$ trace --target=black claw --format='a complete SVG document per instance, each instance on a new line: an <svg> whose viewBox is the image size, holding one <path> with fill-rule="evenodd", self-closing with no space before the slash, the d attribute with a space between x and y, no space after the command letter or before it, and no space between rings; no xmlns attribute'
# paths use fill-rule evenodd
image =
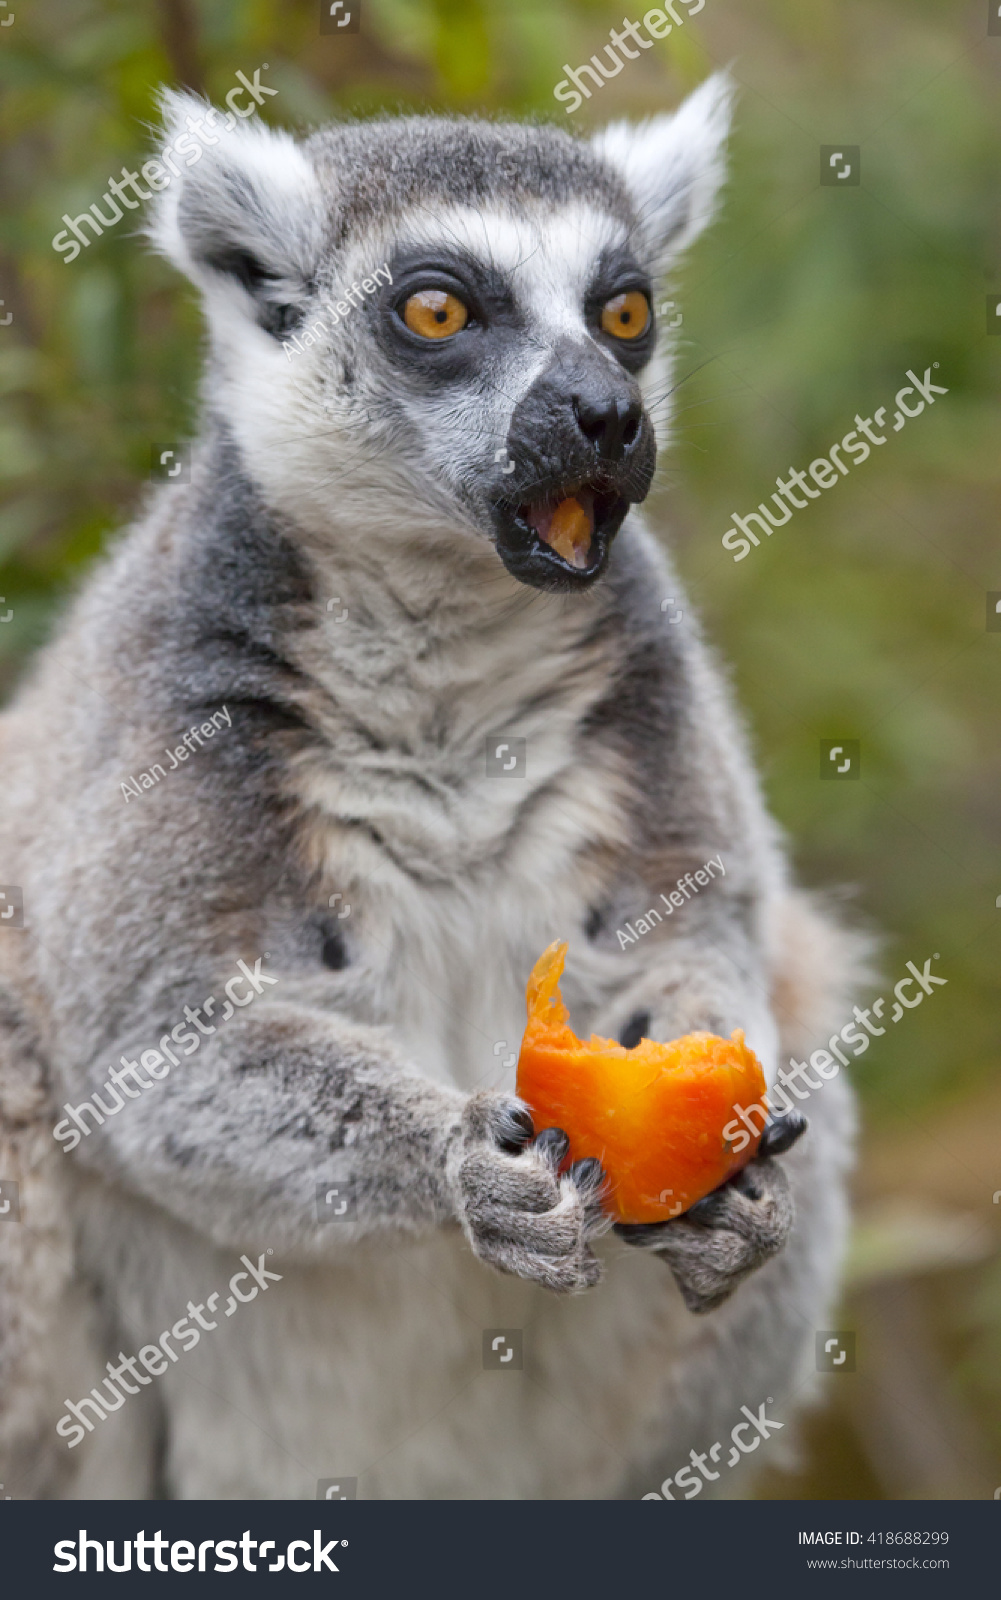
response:
<svg viewBox="0 0 1001 1600"><path fill-rule="evenodd" d="M551 1127L543 1130L535 1140L535 1147L555 1172L566 1157L569 1147L569 1137L564 1130L557 1127Z"/></svg>
<svg viewBox="0 0 1001 1600"><path fill-rule="evenodd" d="M519 1154L534 1137L534 1126L529 1112L523 1108L513 1106L505 1110L502 1122L497 1134L497 1143L500 1150L509 1154Z"/></svg>
<svg viewBox="0 0 1001 1600"><path fill-rule="evenodd" d="M801 1112L793 1110L781 1117L771 1117L764 1129L757 1153L758 1158L775 1156L785 1153L801 1136L808 1128L808 1120Z"/></svg>
<svg viewBox="0 0 1001 1600"><path fill-rule="evenodd" d="M595 1158L586 1158L572 1164L568 1171L568 1175L579 1189L586 1194L590 1191L596 1192L601 1186L604 1181L604 1175L600 1162Z"/></svg>

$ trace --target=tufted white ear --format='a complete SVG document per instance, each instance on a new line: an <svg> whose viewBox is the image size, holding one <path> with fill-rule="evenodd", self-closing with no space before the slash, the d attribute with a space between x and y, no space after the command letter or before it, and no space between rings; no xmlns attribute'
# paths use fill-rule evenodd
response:
<svg viewBox="0 0 1001 1600"><path fill-rule="evenodd" d="M148 233L154 245L209 296L224 295L271 333L280 333L306 295L319 253L326 207L314 168L289 133L268 128L257 116L243 121L189 93L164 90L160 98L165 130L157 159L168 184L156 195Z"/></svg>
<svg viewBox="0 0 1001 1600"><path fill-rule="evenodd" d="M710 220L725 173L724 147L730 124L734 85L728 74L721 71L704 82L673 114L656 116L639 123L615 122L592 136L593 150L623 178L634 200L639 217L639 245L659 272L694 240Z"/></svg>

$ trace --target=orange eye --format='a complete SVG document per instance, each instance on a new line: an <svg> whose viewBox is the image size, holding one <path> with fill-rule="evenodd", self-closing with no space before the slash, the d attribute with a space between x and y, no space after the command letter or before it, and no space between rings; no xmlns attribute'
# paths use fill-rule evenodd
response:
<svg viewBox="0 0 1001 1600"><path fill-rule="evenodd" d="M469 313L462 301L450 293L441 290L427 289L411 295L404 304L403 319L409 329L423 338L439 340L449 337L462 329L466 324Z"/></svg>
<svg viewBox="0 0 1001 1600"><path fill-rule="evenodd" d="M625 292L612 298L604 305L601 315L601 326L603 331L619 339L630 340L640 337L649 327L651 316L649 303L642 291L634 290Z"/></svg>

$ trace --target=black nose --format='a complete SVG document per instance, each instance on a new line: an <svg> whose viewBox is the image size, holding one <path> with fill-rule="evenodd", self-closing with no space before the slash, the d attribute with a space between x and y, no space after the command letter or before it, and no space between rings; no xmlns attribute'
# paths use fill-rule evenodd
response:
<svg viewBox="0 0 1001 1600"><path fill-rule="evenodd" d="M573 396L573 407L581 431L596 448L599 456L607 460L620 460L639 438L642 409L640 399L620 394L605 394L600 396L578 395Z"/></svg>

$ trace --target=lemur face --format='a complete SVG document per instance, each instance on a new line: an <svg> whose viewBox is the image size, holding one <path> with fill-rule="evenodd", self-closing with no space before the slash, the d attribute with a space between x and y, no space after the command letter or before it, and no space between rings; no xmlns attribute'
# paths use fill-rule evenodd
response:
<svg viewBox="0 0 1001 1600"><path fill-rule="evenodd" d="M532 206L515 218L497 209L441 214L412 229L390 258L393 282L383 293L374 332L386 361L396 375L400 409L417 431L426 431L425 454L514 577L537 588L571 588L590 584L602 571L628 506L645 498L653 475L657 446L638 380L655 350L651 277L635 256L626 224L583 203L549 212Z"/></svg>
<svg viewBox="0 0 1001 1600"><path fill-rule="evenodd" d="M614 125L586 142L553 127L420 118L334 125L300 144L259 124L232 129L161 197L153 238L203 289L211 334L210 396L266 497L317 536L391 557L393 544L413 555L475 546L524 584L543 589L582 590L601 576L628 508L646 496L653 478L658 435L664 438L670 355L656 334L655 283L711 214L728 114L729 85L712 78L675 114L640 126ZM167 96L168 123L191 114L191 97Z"/></svg>

